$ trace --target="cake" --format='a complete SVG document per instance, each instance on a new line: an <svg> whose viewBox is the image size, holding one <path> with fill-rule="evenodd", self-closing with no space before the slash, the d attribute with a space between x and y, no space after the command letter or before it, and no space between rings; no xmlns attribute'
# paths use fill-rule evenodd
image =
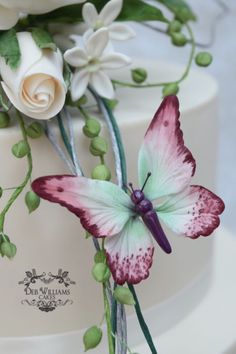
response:
<svg viewBox="0 0 236 354"><path fill-rule="evenodd" d="M79 219L60 206L43 201L37 211L29 216L27 209L23 207L23 196L19 200L9 214L6 232L17 245L18 253L12 262L4 258L1 262L0 273L1 284L0 311L4 323L1 327L0 342L0 353L9 354L37 354L75 354L84 350L73 343L75 335L80 338L87 327L101 322L103 314L101 286L94 281L91 275L94 252L94 246L90 239L85 239L85 232L80 225ZM214 246L214 237L202 238L195 241L179 237L166 230L172 245L173 253L167 256L156 247L153 265L148 279L135 287L144 311L156 311L158 317L155 331L164 332L188 314L201 300L207 291L211 278L211 268ZM182 85L179 95L182 127L186 143L198 163L194 183L200 184L214 191L217 145L217 85L213 78L199 71L193 71ZM119 102L114 112L120 127L127 158L128 176L130 182L137 186L137 155L146 129L161 100L161 91L157 88L139 89L117 88L117 97ZM26 172L25 161L15 159L11 153L11 146L20 139L20 131L14 125L0 131L0 158L3 166L1 175L0 185L9 188L20 183ZM33 178L44 175L69 173L66 167L57 155L46 137L31 141L33 159L38 162L34 165ZM159 81L178 78L183 71L182 67L169 63L136 60L134 67L142 66L146 68L152 81ZM82 135L83 121L74 113L74 124L79 140L78 150L82 166L85 166L85 171L88 176L96 162L95 158L88 158L88 139ZM187 299L184 307L178 312L178 301L183 295ZM119 79L129 80L127 68L119 72ZM93 353L104 353L104 348L98 347ZM109 153L109 167L113 164L113 155ZM102 134L109 136L104 128Z"/></svg>

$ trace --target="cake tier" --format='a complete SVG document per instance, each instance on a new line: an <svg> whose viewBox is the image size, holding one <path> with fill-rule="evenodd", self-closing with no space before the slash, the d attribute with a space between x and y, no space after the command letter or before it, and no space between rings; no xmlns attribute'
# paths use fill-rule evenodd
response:
<svg viewBox="0 0 236 354"><path fill-rule="evenodd" d="M82 329L100 322L103 315L102 295L101 286L92 279L91 272L93 261L94 247L90 239L85 239L85 233L76 217L61 206L42 201L40 208L29 216L21 196L6 218L6 232L17 245L19 251L13 262L2 258L0 269L1 289L0 300L0 312L4 322L1 332L1 337L42 335ZM197 161L197 171L193 181L214 190L217 143L217 86L214 80L201 72L193 71L183 84L179 95L181 114L181 122L187 144ZM155 306L171 298L192 284L198 282L199 295L206 291L205 282L199 280L209 269L212 259L214 238L201 238L194 241L174 235L168 230L167 231L174 252L170 255L166 255L156 247L154 260L149 279L136 287L143 309ZM120 127L127 156L128 177L135 185L137 181L137 155L146 129L161 100L161 91L157 88L141 89L119 88L117 92L119 103L114 113ZM17 185L23 180L27 167L25 161L15 159L11 154L11 146L21 139L18 129L13 126L0 131L0 160L3 167L0 177L0 185L5 188ZM69 173L46 138L31 141L34 164L33 178L44 175ZM141 66L148 69L150 81L166 81L175 79L181 75L183 68L165 63L137 61L134 66ZM88 176L97 162L88 152L89 140L80 132L83 122L81 118L75 116L74 121L81 163ZM189 295L182 315L191 310L196 303L194 296ZM119 75L119 79L130 80L126 69ZM111 152L108 157L110 166L115 164ZM62 281L67 279L68 287ZM34 282L27 286L29 279ZM3 207L5 197L0 202ZM107 135L105 127L102 134ZM35 274L40 277L31 278ZM158 322L163 323L160 316Z"/></svg>

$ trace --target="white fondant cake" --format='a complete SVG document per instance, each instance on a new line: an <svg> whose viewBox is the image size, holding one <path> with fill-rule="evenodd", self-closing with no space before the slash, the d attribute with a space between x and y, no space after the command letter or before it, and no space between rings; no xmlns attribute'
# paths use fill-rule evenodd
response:
<svg viewBox="0 0 236 354"><path fill-rule="evenodd" d="M93 263L94 247L90 239L85 239L85 233L80 224L79 219L60 206L42 200L40 208L29 216L21 196L6 218L6 232L17 245L19 251L13 261L1 258L0 275L1 286L0 299L0 313L3 320L0 333L0 353L19 354L14 337L21 337L25 354L32 341L31 336L51 335L76 330L81 331L87 327L101 322L103 314L102 295L101 286L92 279L91 270ZM154 260L149 279L136 286L140 301L144 309L159 305L180 293L186 291L188 295L185 308L178 316L167 311L159 311L158 326L162 332L188 313L201 299L210 281L201 281L209 276L213 252L214 237L202 238L194 241L176 236L166 230L174 252L170 255L166 255L156 247ZM197 161L197 169L194 182L214 190L217 144L217 86L214 79L202 72L193 71L183 84L179 95L182 127L186 142ZM120 127L126 152L129 182L137 183L137 155L146 129L161 100L161 92L159 88L145 89L118 88L117 95L120 103L114 112ZM24 177L27 167L25 161L15 159L11 153L11 146L21 139L19 130L14 126L0 131L0 158L1 164L0 185L5 188L18 185ZM47 139L43 138L31 141L34 164L33 179L43 175L68 173L66 168L51 146ZM137 61L134 66L142 66L148 69L150 81L165 81L177 79L184 69L167 63ZM89 141L81 132L83 121L75 116L76 135L81 163L88 175L97 162L88 152ZM49 348L42 351L32 347L29 354L53 354L62 353L57 346L59 337L55 337L55 347L52 343ZM129 80L126 69L119 75L119 79ZM109 166L114 162L111 152L109 158ZM69 348L66 353L72 354L78 353ZM196 300L195 294L196 289L199 295ZM82 348L77 348L77 352L82 352ZM32 342L37 344L37 337ZM1 207L5 204L2 198ZM31 284L27 286L30 278Z"/></svg>

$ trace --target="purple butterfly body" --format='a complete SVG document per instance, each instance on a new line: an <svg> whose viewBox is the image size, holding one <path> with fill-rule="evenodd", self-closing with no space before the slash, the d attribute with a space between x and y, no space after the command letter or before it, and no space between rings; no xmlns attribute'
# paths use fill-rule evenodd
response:
<svg viewBox="0 0 236 354"><path fill-rule="evenodd" d="M168 253L168 254L172 252L172 250L169 242L164 232L160 223L156 212L153 207L153 205L151 201L145 197L145 195L142 190L134 190L131 195L131 199L135 206L134 211L140 216L141 216L144 223L147 227L157 242L164 252Z"/></svg>

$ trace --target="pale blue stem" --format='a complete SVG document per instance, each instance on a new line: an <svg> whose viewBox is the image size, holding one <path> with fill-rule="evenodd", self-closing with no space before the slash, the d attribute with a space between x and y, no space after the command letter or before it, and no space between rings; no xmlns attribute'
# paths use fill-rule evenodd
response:
<svg viewBox="0 0 236 354"><path fill-rule="evenodd" d="M70 171L73 175L76 173L75 168L71 161L66 155L63 150L59 145L57 142L57 139L53 130L55 129L52 126L53 123L49 121L48 120L45 124L46 129L45 132L46 135L57 153L67 166Z"/></svg>

